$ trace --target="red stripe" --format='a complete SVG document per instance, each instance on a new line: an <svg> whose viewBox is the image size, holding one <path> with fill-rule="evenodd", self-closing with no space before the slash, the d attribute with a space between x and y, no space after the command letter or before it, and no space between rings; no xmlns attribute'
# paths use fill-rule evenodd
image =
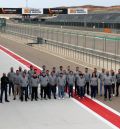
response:
<svg viewBox="0 0 120 129"><path fill-rule="evenodd" d="M86 97L83 99L79 99L78 97L74 96L74 98L87 107L102 117L117 127L120 128L120 116L119 116L111 111L104 107L92 100L87 97ZM32 64L27 61L24 59L23 59L15 54L14 54L8 50L4 48L1 46L0 47L1 51L2 50L9 55L20 62L21 63L28 67L29 68ZM40 73L40 69L39 69L35 66L33 67L38 70L36 71L39 73Z"/></svg>

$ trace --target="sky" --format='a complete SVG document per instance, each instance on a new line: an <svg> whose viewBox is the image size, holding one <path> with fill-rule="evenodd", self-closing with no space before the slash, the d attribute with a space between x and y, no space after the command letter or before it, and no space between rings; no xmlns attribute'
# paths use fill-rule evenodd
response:
<svg viewBox="0 0 120 129"><path fill-rule="evenodd" d="M43 8L44 8L47 7L45 8L64 6L75 6L86 5L90 5L107 6L120 5L120 0L27 0L28 2L28 7ZM17 7L15 8L20 7L26 7L26 0L0 0L0 7L12 7L14 8Z"/></svg>

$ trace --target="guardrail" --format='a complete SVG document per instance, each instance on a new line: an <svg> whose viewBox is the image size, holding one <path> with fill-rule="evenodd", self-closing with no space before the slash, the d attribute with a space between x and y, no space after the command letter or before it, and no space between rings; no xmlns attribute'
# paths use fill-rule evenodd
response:
<svg viewBox="0 0 120 129"><path fill-rule="evenodd" d="M63 55L67 57L71 57L72 58L79 61L79 60L88 64L99 67L99 68L103 68L103 67L107 69L114 69L116 70L120 68L120 55L115 54L106 52L104 51L105 52L98 50L92 49L81 46L77 46L72 44L60 42L61 41L52 40L45 38L42 39L45 41L47 41L42 45L41 46L41 47L45 47L50 50ZM8 30L6 30L6 33L8 33L19 36L22 38L25 38L33 40L33 43L37 42L37 40L38 36L29 35L27 34L23 34L21 33Z"/></svg>

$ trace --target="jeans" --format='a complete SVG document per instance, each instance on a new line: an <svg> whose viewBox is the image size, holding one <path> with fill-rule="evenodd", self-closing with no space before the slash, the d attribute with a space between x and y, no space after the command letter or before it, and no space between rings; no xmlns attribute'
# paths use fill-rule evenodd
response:
<svg viewBox="0 0 120 129"><path fill-rule="evenodd" d="M84 86L80 87L82 86L79 86L79 94L81 98L84 97Z"/></svg>
<svg viewBox="0 0 120 129"><path fill-rule="evenodd" d="M68 88L69 97L73 97L73 85L70 85L69 83Z"/></svg>
<svg viewBox="0 0 120 129"><path fill-rule="evenodd" d="M58 96L61 98L65 97L64 96L64 86L58 86Z"/></svg>
<svg viewBox="0 0 120 129"><path fill-rule="evenodd" d="M28 96L27 92L28 94L28 88L26 87L21 87L21 101L23 101L23 96L25 93L25 101L27 101Z"/></svg>
<svg viewBox="0 0 120 129"><path fill-rule="evenodd" d="M5 102L7 99L7 86L3 86L5 87L1 87L1 93L0 100L2 103L3 96L4 91L5 93Z"/></svg>

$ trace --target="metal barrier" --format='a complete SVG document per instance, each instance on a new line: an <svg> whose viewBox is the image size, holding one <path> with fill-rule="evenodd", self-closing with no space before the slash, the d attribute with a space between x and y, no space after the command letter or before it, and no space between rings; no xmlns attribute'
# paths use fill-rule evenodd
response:
<svg viewBox="0 0 120 129"><path fill-rule="evenodd" d="M35 40L37 40L38 37L42 37L46 42L46 44L43 44L42 47L45 47L50 50L68 57L70 57L76 60L81 60L81 61L86 63L92 65L102 68L103 67L107 69L114 69L116 70L120 68L120 37L115 35L109 35L111 34L105 35L102 33L92 33L85 31L80 31L72 30L53 28L43 27L39 25L38 26L34 26L21 24L7 24L6 31L6 33L10 33L18 35L24 38L29 38Z"/></svg>

